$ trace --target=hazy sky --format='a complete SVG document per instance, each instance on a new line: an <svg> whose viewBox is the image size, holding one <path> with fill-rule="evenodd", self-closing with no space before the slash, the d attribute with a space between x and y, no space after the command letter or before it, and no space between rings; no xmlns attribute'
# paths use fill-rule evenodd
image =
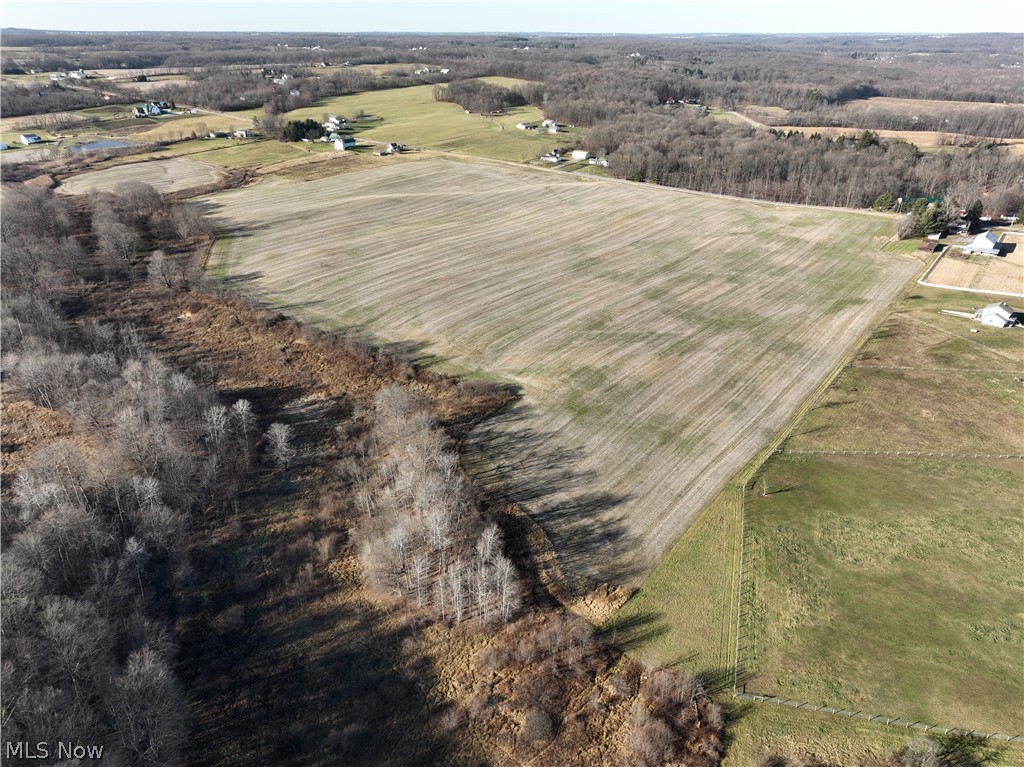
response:
<svg viewBox="0 0 1024 767"><path fill-rule="evenodd" d="M884 33L1024 32L1024 15L1010 11L1011 4L997 3L978 12L963 3L945 0L744 0L717 2L678 0L671 2L590 2L522 0L515 2L395 2L380 0L374 2L258 0L213 0L206 2L163 0L134 0L122 2L88 2L84 0L4 0L0 5L0 26L69 30L257 31L388 32L562 32L682 34L691 33L813 33L817 32Z"/></svg>

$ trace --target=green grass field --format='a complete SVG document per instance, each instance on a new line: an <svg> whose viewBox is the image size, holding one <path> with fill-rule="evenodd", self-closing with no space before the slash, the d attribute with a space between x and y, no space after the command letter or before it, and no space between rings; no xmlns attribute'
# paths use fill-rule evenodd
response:
<svg viewBox="0 0 1024 767"><path fill-rule="evenodd" d="M773 456L760 470L773 490L766 499L748 489L751 547L745 554L756 579L745 659L754 673L747 690L930 720L946 726L996 731L1022 730L1024 637L1020 609L1024 595L1021 499L1023 485L1021 461L782 455ZM938 314L940 309L963 309L989 302L986 297L928 289L912 283L832 383L808 403L784 445L789 449L927 449L930 433L949 451L1024 453L1022 430L1024 359L1024 333L982 327L970 321ZM656 663L683 660L689 668L712 676L731 664L735 633L739 511L737 482L716 500L671 550L616 619L653 627L639 642L639 652ZM769 751L802 758L831 753L828 764L875 764L894 743L891 729L763 705L742 704L726 765L749 765ZM1024 748L995 744L992 764L1024 764Z"/></svg>
<svg viewBox="0 0 1024 767"><path fill-rule="evenodd" d="M772 458L761 471L773 486L765 498L759 491L747 493L748 535L745 557L754 577L742 658L753 677L746 686L747 691L901 717L912 721L1015 735L1024 733L1024 623L1019 612L1024 599L1021 559L1024 535L1020 506L1024 466L1020 460L983 462L783 454Z"/></svg>
<svg viewBox="0 0 1024 767"><path fill-rule="evenodd" d="M406 88L389 89L327 99L314 106L287 113L283 119L290 120L311 118L319 120L331 114L339 114L352 119L359 110L381 120L357 122L358 138L379 142L395 142L414 147L463 153L474 156L522 162L533 159L555 147L573 144L577 132L573 129L562 134L530 133L514 128L517 122L540 122L543 118L541 111L533 107L514 108L506 115L491 118L467 113L458 105L434 101L431 86L415 86ZM238 114L260 117L259 110ZM502 78L500 83L506 85L518 82Z"/></svg>

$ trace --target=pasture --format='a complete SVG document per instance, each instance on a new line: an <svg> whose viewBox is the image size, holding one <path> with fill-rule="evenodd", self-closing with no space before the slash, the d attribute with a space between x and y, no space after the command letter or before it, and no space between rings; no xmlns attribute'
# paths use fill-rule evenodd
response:
<svg viewBox="0 0 1024 767"><path fill-rule="evenodd" d="M487 468L482 479L524 505L550 533L570 572L635 584L662 556L713 497L779 428L915 270L917 261L879 252L892 227L890 217L763 204L567 174L430 158L301 183L276 178L199 201L230 235L216 245L211 262L216 272L238 280L292 314L331 328L363 328L430 363L514 383L525 395L519 404L474 432L474 444Z"/></svg>
<svg viewBox="0 0 1024 767"><path fill-rule="evenodd" d="M802 407L778 455L757 457L745 468L747 525L742 665L747 691L781 696L991 732L1024 727L1020 719L1024 697L1020 666L1024 627L1020 624L1023 468L1020 460L906 456L822 455L805 451L902 451L1018 454L1024 452L1024 344L1020 331L983 328L967 320L940 314L939 309L965 309L989 299L911 285L829 385ZM679 541L615 618L620 625L641 625L640 651L653 663L668 663L681 658L708 675L731 673L735 638L741 480L735 479ZM735 729L737 766L760 743L784 742L787 754L834 753L828 764L868 763L856 748L877 754L892 746L892 730L827 716L748 704ZM996 745L994 764L1024 763L1019 748ZM760 478L769 483L768 496L761 496Z"/></svg>
<svg viewBox="0 0 1024 767"><path fill-rule="evenodd" d="M541 110L531 106L511 108L507 115L491 116L468 114L457 104L434 101L432 86L425 85L368 92L326 99L311 107L295 110L284 115L285 121L310 118L321 120L334 113L351 118L361 111L380 120L355 122L358 139L382 143L395 142L415 147L462 153L474 156L523 162L533 159L556 147L574 143L573 132L554 135L516 130L517 122L539 122L544 119ZM518 81L501 78L498 84L509 85ZM239 113L249 116L260 116L258 111Z"/></svg>
<svg viewBox="0 0 1024 767"><path fill-rule="evenodd" d="M959 248L947 248L924 280L933 285L965 290L978 290L994 292L1004 296L1024 297L1024 234L1005 232L1000 235L1000 241L1004 255L996 257L975 254L967 255Z"/></svg>
<svg viewBox="0 0 1024 767"><path fill-rule="evenodd" d="M186 158L172 158L141 163L125 164L86 172L65 180L57 190L64 194L87 194L99 192L112 192L121 184L131 181L145 182L161 193L205 186L217 182L222 175L218 167Z"/></svg>
<svg viewBox="0 0 1024 767"><path fill-rule="evenodd" d="M763 497L759 490L747 493L748 534L745 555L754 577L746 612L749 617L742 658L752 676L746 685L748 691L947 726L1016 735L1024 732L1024 679L1020 674L1024 632L1019 610L1024 596L1020 554L1024 547L1024 523L1020 509L1024 462L782 454L773 458L761 471L776 490Z"/></svg>

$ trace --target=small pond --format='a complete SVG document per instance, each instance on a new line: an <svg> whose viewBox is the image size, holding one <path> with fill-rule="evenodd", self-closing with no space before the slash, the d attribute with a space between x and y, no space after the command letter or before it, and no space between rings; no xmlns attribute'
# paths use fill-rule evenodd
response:
<svg viewBox="0 0 1024 767"><path fill-rule="evenodd" d="M116 149L131 146L126 142L106 139L108 140L100 140L91 142L77 146L68 147L68 151L74 152L89 151L108 149Z"/></svg>

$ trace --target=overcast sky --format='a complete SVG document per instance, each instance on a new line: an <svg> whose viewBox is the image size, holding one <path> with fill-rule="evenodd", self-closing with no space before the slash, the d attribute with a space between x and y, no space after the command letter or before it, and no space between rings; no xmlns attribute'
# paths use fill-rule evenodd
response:
<svg viewBox="0 0 1024 767"><path fill-rule="evenodd" d="M976 6L945 0L769 0L642 2L590 2L523 0L516 2L394 2L383 0L373 2L258 0L212 0L205 2L166 0L135 0L120 2L90 2L86 0L4 0L0 5L0 27L94 31L149 30L171 31L348 32L556 32L680 34L695 33L886 33L1024 32L1024 14L1012 11L1013 2Z"/></svg>

